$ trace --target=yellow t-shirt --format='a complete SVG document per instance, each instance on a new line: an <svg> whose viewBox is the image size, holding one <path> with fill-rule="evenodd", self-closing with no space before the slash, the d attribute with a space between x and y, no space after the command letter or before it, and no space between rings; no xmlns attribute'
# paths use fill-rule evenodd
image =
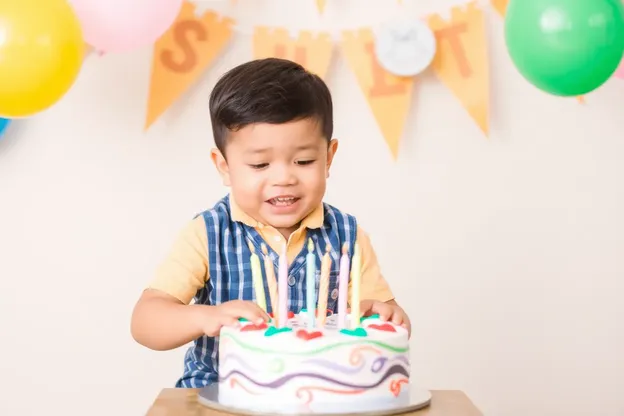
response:
<svg viewBox="0 0 624 416"><path fill-rule="evenodd" d="M167 256L159 266L149 288L162 291L176 298L185 304L189 304L199 289L203 288L209 278L208 251L207 233L203 217L198 216L184 227L174 243L172 248ZM276 252L280 252L286 241L287 247L287 255L289 263L301 252L306 239L306 228L320 228L323 224L324 213L322 204L301 221L300 226L287 240L273 227L259 223L241 210L231 197L230 200L231 220L241 222L248 226L254 227L267 244ZM381 273L377 258L367 234L358 225L356 242L360 245L362 257L360 299L372 299L384 302L395 299L386 281ZM352 288L349 284L349 294Z"/></svg>

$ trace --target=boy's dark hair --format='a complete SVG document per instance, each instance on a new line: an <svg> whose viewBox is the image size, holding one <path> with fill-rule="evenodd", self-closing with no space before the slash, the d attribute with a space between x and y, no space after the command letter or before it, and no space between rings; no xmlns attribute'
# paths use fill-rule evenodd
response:
<svg viewBox="0 0 624 416"><path fill-rule="evenodd" d="M330 91L323 80L300 65L289 60L274 58L265 58L251 61L240 65L225 73L216 84L210 96L210 114L215 144L224 156L228 132L237 130L256 123L279 124L302 119L314 118L319 122L323 136L329 141L333 133L333 109Z"/></svg>

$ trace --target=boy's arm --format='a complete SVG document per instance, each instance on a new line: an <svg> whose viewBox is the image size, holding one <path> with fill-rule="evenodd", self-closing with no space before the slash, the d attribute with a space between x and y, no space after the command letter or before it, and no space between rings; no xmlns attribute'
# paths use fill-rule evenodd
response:
<svg viewBox="0 0 624 416"><path fill-rule="evenodd" d="M404 325L411 335L411 324L409 318L405 312L398 304L387 282L383 276L380 269L375 252L373 248L368 235L362 228L358 226L356 240L361 250L362 259L361 272L360 302L361 313L378 313L396 323ZM349 299L351 290L351 282L349 285Z"/></svg>
<svg viewBox="0 0 624 416"><path fill-rule="evenodd" d="M396 305L395 297L388 284L381 272L375 251L372 246L370 239L367 233L358 225L357 232L357 236L356 240L360 248L362 261L361 268L360 295L360 299L365 300L365 299L378 301L388 303L392 302ZM351 295L351 281L349 284L349 300Z"/></svg>
<svg viewBox="0 0 624 416"><path fill-rule="evenodd" d="M131 326L132 337L139 343L154 350L167 350L179 347L201 336L204 332L204 324L213 307L202 305L189 305L198 290L203 287L208 278L207 239L203 217L198 217L184 228L176 240L170 253L158 269L155 278L142 294L136 304L132 315Z"/></svg>

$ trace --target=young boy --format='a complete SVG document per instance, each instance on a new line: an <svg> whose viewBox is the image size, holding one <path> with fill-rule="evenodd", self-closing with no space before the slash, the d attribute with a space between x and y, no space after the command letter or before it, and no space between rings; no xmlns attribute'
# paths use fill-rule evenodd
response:
<svg viewBox="0 0 624 416"><path fill-rule="evenodd" d="M259 322L266 321L270 318L255 302L251 274L249 241L259 255L264 245L273 259L277 277L278 255L286 244L289 269L288 286L289 310L296 313L306 306L305 243L311 237L316 246L318 271L326 246L330 246L332 262L327 308L335 313L337 308L339 259L344 242L348 244L351 257L356 241L361 249L361 314L379 313L380 317L410 329L409 319L398 305L381 273L370 240L353 217L323 202L327 177L339 143L333 138L333 109L331 95L323 80L292 61L269 58L246 63L232 69L219 80L210 97L210 114L216 147L210 155L224 183L232 191L212 208L199 215L184 229L150 285L142 294L133 311L131 330L135 341L153 350L170 350L195 341L186 354L183 374L175 387L198 388L218 380L218 334L223 325L236 325L240 317ZM270 302L267 298L266 303L270 313Z"/></svg>

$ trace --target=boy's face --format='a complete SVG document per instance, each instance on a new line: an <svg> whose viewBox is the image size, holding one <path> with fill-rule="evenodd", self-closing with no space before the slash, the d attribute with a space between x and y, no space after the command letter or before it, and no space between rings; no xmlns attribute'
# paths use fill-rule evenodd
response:
<svg viewBox="0 0 624 416"><path fill-rule="evenodd" d="M237 204L249 215L263 224L273 226L286 237L297 228L301 220L315 209L322 201L326 188L326 179L329 175L329 169L337 147L336 139L328 143L321 133L320 125L313 119L305 119L282 124L261 124L251 125L237 131L229 133L224 158L216 148L212 153L213 160L222 177L224 185L231 187L231 192Z"/></svg>

